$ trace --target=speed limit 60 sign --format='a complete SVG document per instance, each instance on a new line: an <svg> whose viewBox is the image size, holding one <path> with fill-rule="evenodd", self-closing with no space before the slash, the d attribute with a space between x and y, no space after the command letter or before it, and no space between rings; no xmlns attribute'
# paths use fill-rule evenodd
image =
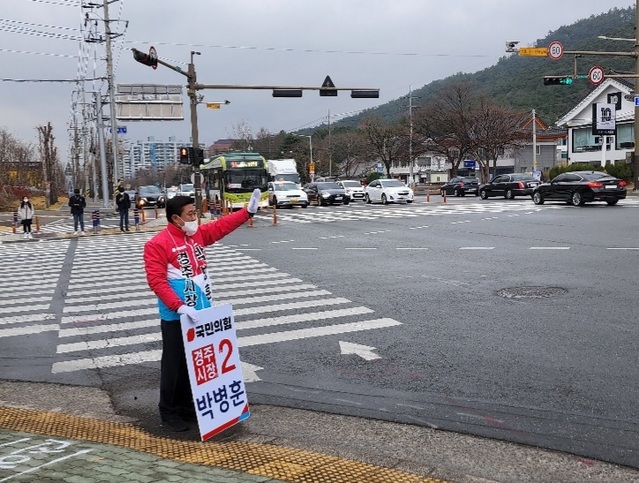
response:
<svg viewBox="0 0 639 483"><path fill-rule="evenodd" d="M551 59L555 60L559 60L563 55L564 49L562 44L558 41L554 41L549 44L548 49L548 55Z"/></svg>
<svg viewBox="0 0 639 483"><path fill-rule="evenodd" d="M590 70L588 75L588 79L592 84L596 86L602 83L605 78L604 69L599 66L593 66Z"/></svg>

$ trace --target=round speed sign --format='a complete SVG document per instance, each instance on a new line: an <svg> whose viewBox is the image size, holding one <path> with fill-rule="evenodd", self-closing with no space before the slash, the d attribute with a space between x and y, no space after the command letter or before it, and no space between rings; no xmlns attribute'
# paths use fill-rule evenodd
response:
<svg viewBox="0 0 639 483"><path fill-rule="evenodd" d="M593 66L590 70L588 75L588 79L592 84L596 86L600 84L604 81L605 76L604 69L599 66Z"/></svg>
<svg viewBox="0 0 639 483"><path fill-rule="evenodd" d="M549 44L548 49L548 55L551 59L555 60L559 60L563 55L564 49L562 44L558 41L554 41Z"/></svg>

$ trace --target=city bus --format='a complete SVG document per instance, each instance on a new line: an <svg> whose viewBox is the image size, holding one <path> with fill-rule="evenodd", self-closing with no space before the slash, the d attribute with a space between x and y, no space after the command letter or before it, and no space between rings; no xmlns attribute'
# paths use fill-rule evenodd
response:
<svg viewBox="0 0 639 483"><path fill-rule="evenodd" d="M214 201L218 203L223 202L231 209L239 209L245 206L255 188L259 188L262 192L259 206L266 208L268 204L268 193L267 189L268 175L266 159L258 153L246 152L229 153L213 156L200 166L207 197L210 204Z"/></svg>

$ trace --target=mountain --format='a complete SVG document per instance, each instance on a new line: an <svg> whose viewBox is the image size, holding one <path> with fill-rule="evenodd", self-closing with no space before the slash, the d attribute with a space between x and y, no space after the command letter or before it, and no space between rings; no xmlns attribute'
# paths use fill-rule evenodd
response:
<svg viewBox="0 0 639 483"><path fill-rule="evenodd" d="M571 86L544 86L542 79L544 75L573 75L575 67L575 56L566 54L559 60L555 61L548 58L519 56L515 54L506 54L495 65L474 73L459 73L431 83L413 91L415 98L414 107L418 107L436 97L440 89L459 82L470 82L478 93L485 95L496 103L517 109L528 110L536 109L539 116L551 125L595 88L588 80L575 80ZM569 26L563 26L535 42L535 46L546 47L554 40L559 40L567 51L631 51L634 46L631 42L612 41L597 38L601 36L635 38L635 7L623 9L614 8L605 13L580 20ZM593 65L602 66L606 73L635 73L633 57L585 55L577 58L577 73L586 75ZM359 124L365 116L374 115L391 121L406 116L406 100L401 98L337 122L336 126L354 126Z"/></svg>

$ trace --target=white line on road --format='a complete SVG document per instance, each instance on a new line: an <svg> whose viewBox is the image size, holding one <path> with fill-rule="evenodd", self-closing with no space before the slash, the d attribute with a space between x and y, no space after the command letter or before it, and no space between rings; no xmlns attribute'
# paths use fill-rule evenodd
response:
<svg viewBox="0 0 639 483"><path fill-rule="evenodd" d="M292 250L318 250L318 247L291 247Z"/></svg>
<svg viewBox="0 0 639 483"><path fill-rule="evenodd" d="M34 311L41 310L47 310L50 308L50 304L38 305L21 305L19 309L15 305L12 307L0 308L0 314L6 314L19 312L21 313ZM21 303L19 299L15 302Z"/></svg>
<svg viewBox="0 0 639 483"><path fill-rule="evenodd" d="M377 248L375 247L344 247L345 250L377 250Z"/></svg>
<svg viewBox="0 0 639 483"><path fill-rule="evenodd" d="M568 250L571 248L569 247L552 247L548 246L546 247L530 247L530 250Z"/></svg>
<svg viewBox="0 0 639 483"><path fill-rule="evenodd" d="M6 318L4 317L0 317L0 325L4 325L21 323L30 322L40 322L46 320L52 320L56 318L56 314L44 313L38 313L40 314L20 315L14 315Z"/></svg>
<svg viewBox="0 0 639 483"><path fill-rule="evenodd" d="M639 250L639 247L608 247L607 250Z"/></svg>
<svg viewBox="0 0 639 483"><path fill-rule="evenodd" d="M48 325L38 325L18 327L12 328L0 329L0 338L15 336L22 336L32 334L38 334L43 332L52 331L59 331L59 324L50 324Z"/></svg>
<svg viewBox="0 0 639 483"><path fill-rule="evenodd" d="M313 328L279 332L238 338L238 347L246 347L316 337L383 328L401 325L398 321L388 318L384 318L375 320ZM52 373L72 372L78 370L102 368L120 366L145 362L160 361L161 350L151 350L127 354L89 358L53 363ZM161 334L150 334L151 338L161 339ZM58 353L61 353L61 347L65 350L65 346L58 346ZM111 338L111 343L116 340Z"/></svg>
<svg viewBox="0 0 639 483"><path fill-rule="evenodd" d="M471 246L469 247L460 247L459 250L492 250L496 247L489 247L475 246Z"/></svg>
<svg viewBox="0 0 639 483"><path fill-rule="evenodd" d="M429 248L425 247L396 247L396 250L429 250Z"/></svg>

